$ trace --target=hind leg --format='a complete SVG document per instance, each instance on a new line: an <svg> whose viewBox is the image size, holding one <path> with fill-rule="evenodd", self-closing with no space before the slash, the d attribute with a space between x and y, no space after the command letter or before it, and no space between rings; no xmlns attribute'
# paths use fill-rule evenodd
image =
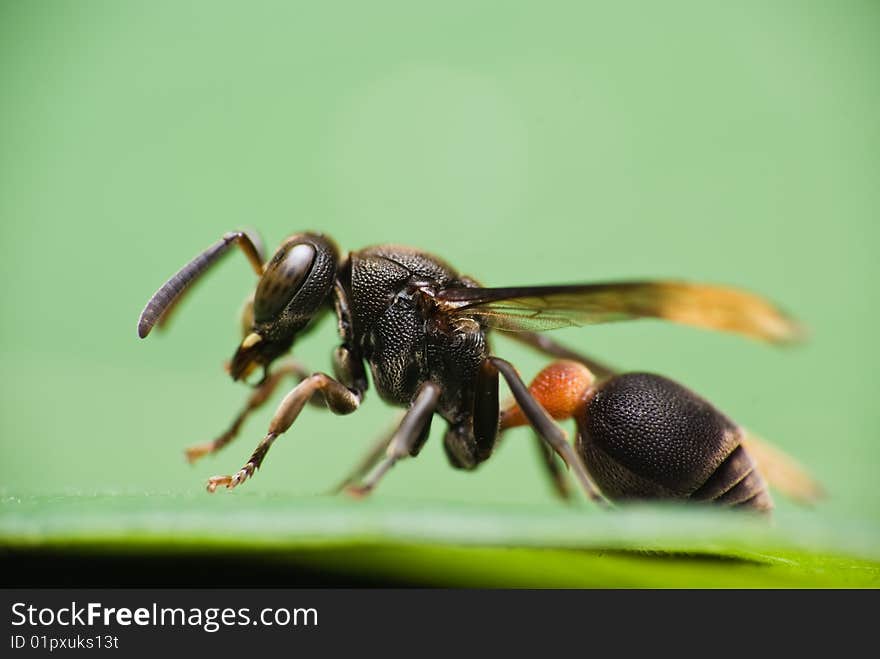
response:
<svg viewBox="0 0 880 659"><path fill-rule="evenodd" d="M617 369L603 362L598 361L579 352L572 350L543 333L525 331L523 332L514 332L506 334L508 338L529 346L548 356L561 360L578 362L586 366L597 379L605 379L618 373Z"/></svg>
<svg viewBox="0 0 880 659"><path fill-rule="evenodd" d="M516 403L502 410L500 426L501 430L527 424L532 426L544 442L573 470L585 493L597 503L605 503L604 499L589 475L584 464L567 439L565 432L553 421L571 418L584 405L591 392L594 379L592 373L581 363L570 361L555 362L540 372L530 387L526 386L513 366L503 359L491 357L490 361L498 368L510 387Z"/></svg>

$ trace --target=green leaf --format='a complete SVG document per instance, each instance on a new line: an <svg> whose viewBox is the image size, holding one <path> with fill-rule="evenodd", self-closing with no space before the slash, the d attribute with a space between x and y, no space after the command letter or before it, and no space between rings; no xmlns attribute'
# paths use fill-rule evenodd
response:
<svg viewBox="0 0 880 659"><path fill-rule="evenodd" d="M137 553L148 556L220 554L245 563L257 557L277 570L279 586L292 568L320 569L330 575L423 585L542 587L880 587L880 543L875 533L837 523L830 527L808 514L787 514L775 520L716 510L669 507L627 507L605 512L583 506L476 506L378 501L356 502L330 497L284 497L237 493L231 496L111 495L5 498L0 509L0 536L6 546L19 551L74 550L93 555Z"/></svg>

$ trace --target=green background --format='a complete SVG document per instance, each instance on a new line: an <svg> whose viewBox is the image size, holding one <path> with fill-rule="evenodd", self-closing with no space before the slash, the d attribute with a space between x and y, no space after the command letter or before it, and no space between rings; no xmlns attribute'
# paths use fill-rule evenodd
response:
<svg viewBox="0 0 880 659"><path fill-rule="evenodd" d="M36 544L61 532L51 519L65 518L65 532L87 541L98 527L125 535L134 515L119 500L160 517L166 534L192 528L174 514L181 505L222 531L223 515L273 509L268 525L318 507L347 525L387 510L494 511L537 518L562 514L537 464L527 431L515 431L495 457L473 474L451 470L442 455L439 424L421 456L396 467L365 505L317 497L338 479L396 414L371 391L357 414L337 418L309 408L273 449L258 477L234 493L203 494L205 478L237 469L262 435L274 403L249 423L237 444L191 468L182 460L182 448L221 432L247 393L221 370L238 343L237 309L256 282L243 257L233 254L190 299L169 332L136 339L136 318L151 293L182 264L230 228L256 226L272 248L289 233L313 228L329 234L346 250L389 241L427 248L491 286L671 276L733 284L766 294L804 321L812 335L807 345L781 351L733 337L649 322L557 331L556 338L626 369L662 372L697 390L735 419L797 456L826 485L831 497L806 516L778 497L780 537L804 524L831 539L867 533L861 552L876 556L880 523L878 383L876 279L880 188L880 6L875 2L755 2L585 3L4 2L0 8L0 271L5 284L0 332L4 376L0 385L0 533ZM294 350L313 369L329 370L336 327L327 320ZM495 348L530 378L545 360L501 338ZM583 503L564 519L582 539L602 515ZM82 505L101 520L82 527L58 505Z"/></svg>

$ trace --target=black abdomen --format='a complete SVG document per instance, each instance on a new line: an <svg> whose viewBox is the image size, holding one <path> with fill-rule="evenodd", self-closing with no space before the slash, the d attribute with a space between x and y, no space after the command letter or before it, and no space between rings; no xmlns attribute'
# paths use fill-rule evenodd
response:
<svg viewBox="0 0 880 659"><path fill-rule="evenodd" d="M741 444L742 432L738 426L709 403L688 389L665 377L646 373L630 373L614 377L603 383L587 404L585 418L578 420L579 432L577 446L591 475L605 494L612 499L671 499L690 498L713 501L728 505L741 505L765 510L771 506L765 483Z"/></svg>

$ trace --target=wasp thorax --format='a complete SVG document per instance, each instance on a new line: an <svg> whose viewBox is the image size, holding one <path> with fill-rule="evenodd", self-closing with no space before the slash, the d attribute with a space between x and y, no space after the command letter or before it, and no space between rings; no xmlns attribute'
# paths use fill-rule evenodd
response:
<svg viewBox="0 0 880 659"><path fill-rule="evenodd" d="M316 248L308 242L284 246L279 251L268 265L260 281L255 294L254 305L255 322L264 322L276 317L288 304L301 289L311 270L316 258Z"/></svg>

